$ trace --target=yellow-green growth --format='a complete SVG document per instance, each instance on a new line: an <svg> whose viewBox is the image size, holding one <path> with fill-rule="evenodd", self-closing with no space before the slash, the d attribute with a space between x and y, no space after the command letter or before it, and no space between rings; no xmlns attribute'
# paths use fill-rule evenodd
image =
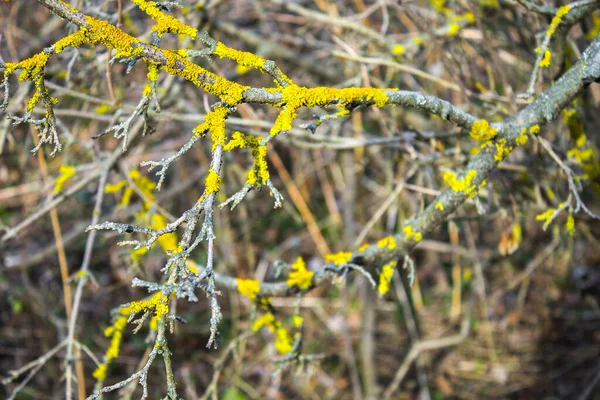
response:
<svg viewBox="0 0 600 400"><path fill-rule="evenodd" d="M549 67L551 62L551 57L552 55L550 50L546 50L542 59L540 62L540 67L545 68Z"/></svg>
<svg viewBox="0 0 600 400"><path fill-rule="evenodd" d="M105 381L107 373L107 368L110 362L118 357L124 329L125 329L127 323L127 319L131 312L128 307L124 307L119 312L115 318L113 324L108 327L104 330L104 335L111 338L111 343L105 354L103 362L99 364L93 373L93 377L99 381Z"/></svg>
<svg viewBox="0 0 600 400"><path fill-rule="evenodd" d="M357 252L362 252L369 248L371 246L367 243L364 244L357 248Z"/></svg>
<svg viewBox="0 0 600 400"><path fill-rule="evenodd" d="M394 237L390 235L384 238L380 239L377 243L378 248L386 248L390 250L396 249L397 245Z"/></svg>
<svg viewBox="0 0 600 400"><path fill-rule="evenodd" d="M413 230L412 226L408 225L403 228L405 235L408 240L412 239L416 242L420 242L422 239L422 234L419 232L413 231Z"/></svg>
<svg viewBox="0 0 600 400"><path fill-rule="evenodd" d="M593 14L591 15L593 23L593 26L586 35L585 37L588 41L593 39L600 34L600 16L596 15L597 14Z"/></svg>
<svg viewBox="0 0 600 400"><path fill-rule="evenodd" d="M149 81L150 82L145 85L143 92L144 97L145 96L149 96L152 92L153 88L153 86L156 82L158 78L159 72L159 67L157 64L153 63L148 63L147 66L148 66L148 70L147 77Z"/></svg>
<svg viewBox="0 0 600 400"><path fill-rule="evenodd" d="M293 348L293 342L292 338L287 330L280 321L276 320L272 312L267 312L255 320L252 326L252 331L257 331L263 327L267 327L275 336L275 350L281 354L289 353Z"/></svg>
<svg viewBox="0 0 600 400"><path fill-rule="evenodd" d="M274 316L271 312L267 312L255 320L252 326L252 331L257 331L263 327L267 327L270 331L274 331L274 330L276 326L276 321Z"/></svg>
<svg viewBox="0 0 600 400"><path fill-rule="evenodd" d="M404 46L399 44L398 44L394 46L393 45L392 52L395 55L403 55L405 52L406 51Z"/></svg>
<svg viewBox="0 0 600 400"><path fill-rule="evenodd" d="M392 261L392 262L385 264L382 269L379 279L378 291L380 295L384 295L390 290L391 282L396 265L396 261Z"/></svg>
<svg viewBox="0 0 600 400"><path fill-rule="evenodd" d="M567 231L570 236L574 236L575 230L575 221L573 216L571 215L569 215L565 224L565 227Z"/></svg>
<svg viewBox="0 0 600 400"><path fill-rule="evenodd" d="M156 188L156 184L149 178L143 175L136 169L132 169L129 173L130 178L132 179L133 183L146 197L149 201L154 201L155 197L152 191ZM132 187L128 187L124 192L121 199L121 206L125 206L129 204L134 191ZM125 180L114 185L107 188L108 192L117 191L127 184ZM138 216L148 211L151 207L151 203L145 200Z"/></svg>
<svg viewBox="0 0 600 400"><path fill-rule="evenodd" d="M164 295L159 291L149 299L131 302L128 306L131 310L131 313L136 314L141 312L145 312L149 310L153 310L156 317L160 318L169 312L169 306L168 304L169 300L168 296Z"/></svg>
<svg viewBox="0 0 600 400"><path fill-rule="evenodd" d="M251 299L252 300L256 300L257 295L260 291L260 281L256 280L248 279L236 279L238 292L243 295Z"/></svg>
<svg viewBox="0 0 600 400"><path fill-rule="evenodd" d="M292 315L292 322L295 327L301 327L303 323L303 317L302 317L298 315L294 315L293 317Z"/></svg>
<svg viewBox="0 0 600 400"><path fill-rule="evenodd" d="M584 126L575 108L566 108L563 113L563 117L568 127L571 139L575 146L576 147L568 151L567 155L575 159L582 167L584 174L583 179L591 179L597 182L600 176L600 165L593 146L587 139Z"/></svg>
<svg viewBox="0 0 600 400"><path fill-rule="evenodd" d="M214 51L214 54L222 58L227 58L235 61L238 65L238 67L242 67L245 69L235 69L241 74L247 72L247 69L252 68L258 69L261 73L265 73L265 64L266 60L252 53L231 48L220 42L218 42ZM292 84L292 82L278 67L274 67L282 80L288 84ZM276 83L280 83L276 81Z"/></svg>
<svg viewBox="0 0 600 400"><path fill-rule="evenodd" d="M297 116L296 108L293 108L289 106L285 106L279 114L274 123L270 131L270 136L275 136L281 133L286 132L292 129L292 122Z"/></svg>
<svg viewBox="0 0 600 400"><path fill-rule="evenodd" d="M536 220L540 221L544 221L543 229L545 230L548 227L552 220L555 214L556 210L556 209L552 208L548 208L545 212L536 215Z"/></svg>
<svg viewBox="0 0 600 400"><path fill-rule="evenodd" d="M494 143L494 144L496 148L496 152L493 158L497 161L501 161L507 157L511 152L513 149L513 147L507 145L507 141L505 138L501 138Z"/></svg>
<svg viewBox="0 0 600 400"><path fill-rule="evenodd" d="M352 257L352 253L350 252L337 252L339 253L332 254L328 254L324 256L325 261L334 263L337 266L345 264L350 261Z"/></svg>
<svg viewBox="0 0 600 400"><path fill-rule="evenodd" d="M275 348L278 353L282 354L286 354L290 352L293 348L293 340L288 331L284 326L280 326L276 328L275 335Z"/></svg>
<svg viewBox="0 0 600 400"><path fill-rule="evenodd" d="M198 34L197 30L183 23L174 17L164 14L154 2L143 0L131 0L140 7L140 9L157 22L153 27L152 30L156 32L160 38L164 32L190 36L194 40Z"/></svg>
<svg viewBox="0 0 600 400"><path fill-rule="evenodd" d="M518 137L517 135L516 142L516 144L519 145L523 145L527 144L528 140L527 132L527 128L523 128L520 133Z"/></svg>
<svg viewBox="0 0 600 400"><path fill-rule="evenodd" d="M486 119L478 120L478 121L474 122L469 133L471 137L475 140L482 141L486 141L492 139L496 136L497 132L496 128L491 127Z"/></svg>
<svg viewBox="0 0 600 400"><path fill-rule="evenodd" d="M220 42L218 42L215 49L214 54L222 58L226 58L230 59L234 61L240 65L250 68L254 68L263 71L264 65L265 60L258 56L252 53L238 50L229 47Z"/></svg>
<svg viewBox="0 0 600 400"><path fill-rule="evenodd" d="M281 89L271 89L271 91L280 91L282 95L282 102L278 105L282 107L285 105L294 110L300 107L325 107L332 104L336 104L343 108L347 108L353 104L362 102L371 104L377 107L382 107L387 104L388 98L384 91L389 90L397 90L395 89L357 88L352 87L343 89L324 87L309 88L298 86L293 84Z"/></svg>
<svg viewBox="0 0 600 400"><path fill-rule="evenodd" d="M451 23L448 29L448 34L451 36L455 36L460 32L461 28L461 26L456 22L452 22L454 23Z"/></svg>
<svg viewBox="0 0 600 400"><path fill-rule="evenodd" d="M253 136L244 134L237 131L233 133L231 138L224 147L224 151L230 151L236 148L250 148L254 159L254 166L248 173L246 184L255 185L261 185L266 183L270 176L266 159L266 153L267 149L265 145L260 145L260 139Z"/></svg>
<svg viewBox="0 0 600 400"><path fill-rule="evenodd" d="M472 198L476 196L478 189L475 183L475 179L477 174L477 170L470 170L464 177L463 179L458 179L453 172L447 172L443 174L443 178L445 182L449 185L452 190L459 193L464 193Z"/></svg>
<svg viewBox="0 0 600 400"><path fill-rule="evenodd" d="M60 174L55 181L54 194L60 193L65 183L74 176L75 176L76 172L75 167L70 165L61 165L59 169Z"/></svg>
<svg viewBox="0 0 600 400"><path fill-rule="evenodd" d="M288 280L285 282L291 287L297 286L300 289L305 289L309 288L312 284L312 280L315 272L307 270L304 260L300 257L298 257L292 266L292 270L289 274Z"/></svg>
<svg viewBox="0 0 600 400"><path fill-rule="evenodd" d="M221 178L219 174L211 168L210 167L208 175L205 182L206 187L205 188L205 195L207 196L213 193L217 193L220 189L221 185Z"/></svg>
<svg viewBox="0 0 600 400"><path fill-rule="evenodd" d="M546 33L547 36L550 37L553 35L561 22L563 17L570 11L570 5L564 5L557 10L557 13L553 18Z"/></svg>
<svg viewBox="0 0 600 400"><path fill-rule="evenodd" d="M160 236L157 240L158 243L161 247L166 253L174 253L179 251L178 241L176 233L171 232ZM162 215L157 213L152 216L151 224L149 227L150 229L159 230L164 229L167 225L167 219Z"/></svg>

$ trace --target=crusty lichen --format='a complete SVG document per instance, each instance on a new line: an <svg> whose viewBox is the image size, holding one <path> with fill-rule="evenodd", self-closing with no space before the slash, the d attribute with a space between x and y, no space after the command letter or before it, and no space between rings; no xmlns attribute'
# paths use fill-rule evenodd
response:
<svg viewBox="0 0 600 400"><path fill-rule="evenodd" d="M485 141L493 139L497 135L497 130L489 125L488 121L484 119L475 121L472 125L470 132L470 136L475 140L481 141Z"/></svg>
<svg viewBox="0 0 600 400"><path fill-rule="evenodd" d="M547 36L550 37L556 32L556 30L561 22L563 17L570 11L571 7L569 4L562 6L557 10L557 13L553 18L546 33Z"/></svg>
<svg viewBox="0 0 600 400"><path fill-rule="evenodd" d="M186 35L193 39L195 39L198 33L197 29L183 23L174 17L167 15L159 9L159 7L153 2L142 0L131 0L140 7L140 9L157 22L152 29L160 37L162 34L167 32L182 35Z"/></svg>
<svg viewBox="0 0 600 400"><path fill-rule="evenodd" d="M411 239L418 243L422 240L422 235L419 231L414 231L412 226L408 225L403 228L404 234L405 232L406 239L411 240Z"/></svg>
<svg viewBox="0 0 600 400"><path fill-rule="evenodd" d="M445 182L449 185L452 190L459 193L463 193L467 195L471 198L474 198L477 194L480 187L484 186L484 180L478 187L475 180L477 174L477 170L471 170L466 173L462 179L457 178L457 176L452 172L447 172L443 174L443 178Z"/></svg>
<svg viewBox="0 0 600 400"><path fill-rule="evenodd" d="M213 193L217 193L220 189L221 185L221 180L220 176L216 171L211 168L205 181L205 195L207 196Z"/></svg>

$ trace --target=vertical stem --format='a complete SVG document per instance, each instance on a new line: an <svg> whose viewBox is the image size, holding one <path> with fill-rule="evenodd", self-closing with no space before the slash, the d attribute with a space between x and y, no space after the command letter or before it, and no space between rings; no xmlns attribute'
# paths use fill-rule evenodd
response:
<svg viewBox="0 0 600 400"><path fill-rule="evenodd" d="M174 400L177 400L176 385L172 368L172 365L170 356L170 352L165 340L160 344L161 348L161 352L165 365L165 369L167 378L168 392L168 397ZM163 317L159 322L159 336L166 336L166 325L167 323L166 318Z"/></svg>

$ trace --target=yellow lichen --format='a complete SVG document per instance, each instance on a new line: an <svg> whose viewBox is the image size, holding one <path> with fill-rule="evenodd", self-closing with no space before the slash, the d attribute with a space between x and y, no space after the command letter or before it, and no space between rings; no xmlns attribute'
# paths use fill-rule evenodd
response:
<svg viewBox="0 0 600 400"><path fill-rule="evenodd" d="M392 52L395 55L401 55L405 53L405 47L402 45L398 44L394 46L393 45Z"/></svg>
<svg viewBox="0 0 600 400"><path fill-rule="evenodd" d="M288 131L292 129L292 122L297 116L296 108L292 108L288 106L282 109L275 121L270 131L270 136L275 136L281 133Z"/></svg>
<svg viewBox="0 0 600 400"><path fill-rule="evenodd" d="M258 56L252 53L238 50L229 47L220 42L218 42L215 49L214 54L222 58L226 58L230 59L234 61L240 65L250 68L254 68L258 69L262 71L263 69L265 60Z"/></svg>
<svg viewBox="0 0 600 400"><path fill-rule="evenodd" d="M362 252L366 250L366 249L370 247L371 246L367 243L364 244L357 248L357 252Z"/></svg>
<svg viewBox="0 0 600 400"><path fill-rule="evenodd" d="M207 196L213 193L217 193L220 189L221 185L221 179L219 174L211 168L210 167L208 175L205 181L205 195Z"/></svg>
<svg viewBox="0 0 600 400"><path fill-rule="evenodd" d="M300 327L303 323L303 317L296 315L295 314L292 318L292 322L295 327Z"/></svg>
<svg viewBox="0 0 600 400"><path fill-rule="evenodd" d="M121 312L115 319L112 325L104 329L104 335L107 337L111 337L111 341L109 346L105 353L103 362L99 364L93 373L93 377L100 381L106 380L107 367L110 362L118 357L124 329L125 329L127 322L127 314Z"/></svg>
<svg viewBox="0 0 600 400"><path fill-rule="evenodd" d="M147 77L149 81L155 82L157 81L159 73L158 64L153 63L147 63L148 69Z"/></svg>
<svg viewBox="0 0 600 400"><path fill-rule="evenodd" d="M260 281L256 280L248 279L236 279L238 292L243 295L251 299L252 300L256 300L257 295L260 291Z"/></svg>
<svg viewBox="0 0 600 400"><path fill-rule="evenodd" d="M397 245L394 237L391 235L379 240L377 243L378 248L386 248L390 250L391 250L395 249Z"/></svg>
<svg viewBox="0 0 600 400"><path fill-rule="evenodd" d="M149 310L153 310L156 317L160 318L168 313L169 309L168 302L169 301L168 296L164 295L159 291L149 299L131 302L128 306L131 310L131 313L136 314L141 312L145 312Z"/></svg>
<svg viewBox="0 0 600 400"><path fill-rule="evenodd" d="M127 185L127 181L123 180L119 182L114 184L107 184L104 189L105 193L118 193L123 187Z"/></svg>
<svg viewBox="0 0 600 400"><path fill-rule="evenodd" d="M501 161L508 156L513 149L513 147L507 145L507 140L504 138L502 138L497 141L494 144L496 148L496 152L493 158L497 161Z"/></svg>
<svg viewBox="0 0 600 400"><path fill-rule="evenodd" d="M75 167L70 165L61 165L59 169L60 174L55 181L54 194L60 193L65 183L74 176L75 176L76 172Z"/></svg>
<svg viewBox="0 0 600 400"><path fill-rule="evenodd" d="M225 120L231 111L226 107L220 106L215 107L214 111L206 115L205 121L207 125L207 129L211 132L212 150L214 151L217 146L225 144L226 137L226 133Z"/></svg>
<svg viewBox="0 0 600 400"><path fill-rule="evenodd" d="M255 166L248 171L246 184L255 185L259 186L266 183L270 179L270 175L266 158L266 146L259 146L252 149L252 154L255 161Z"/></svg>
<svg viewBox="0 0 600 400"><path fill-rule="evenodd" d="M540 132L540 127L537 123L529 128L529 132L533 134L536 134Z"/></svg>
<svg viewBox="0 0 600 400"><path fill-rule="evenodd" d="M282 354L289 353L293 348L293 340L286 328L282 324L281 322L276 320L272 312L267 312L255 320L252 326L252 331L257 331L263 327L267 327L270 331L275 333L275 347L276 351Z"/></svg>
<svg viewBox="0 0 600 400"><path fill-rule="evenodd" d="M562 17L566 15L570 10L570 5L564 5L557 10L557 13L553 18L546 33L548 37L552 36L555 32L562 20Z"/></svg>
<svg viewBox="0 0 600 400"><path fill-rule="evenodd" d="M475 15L471 12L466 12L463 16L470 24L475 23Z"/></svg>
<svg viewBox="0 0 600 400"><path fill-rule="evenodd" d="M101 362L93 372L92 376L99 381L102 381L106 379L107 371L107 365L105 362Z"/></svg>
<svg viewBox="0 0 600 400"><path fill-rule="evenodd" d="M197 274L199 273L199 269L198 268L194 263L190 261L186 261L185 266L186 264L187 269L191 272L195 274Z"/></svg>
<svg viewBox="0 0 600 400"><path fill-rule="evenodd" d="M550 50L546 50L543 58L540 62L540 67L545 68L549 67L550 65L551 59L551 55L552 55Z"/></svg>
<svg viewBox="0 0 600 400"><path fill-rule="evenodd" d="M132 169L129 173L130 178L132 179L133 183L145 196L149 201L154 201L155 197L152 191L156 188L156 184L147 177L142 175L137 169ZM132 188L128 187L124 192L121 199L121 206L125 206L129 204L132 196L134 192ZM141 212L139 213L144 213L150 209L151 203L145 200L144 200ZM114 190L116 191L120 190L120 183L113 186L109 187L110 191Z"/></svg>
<svg viewBox="0 0 600 400"><path fill-rule="evenodd" d="M275 335L275 348L278 353L283 354L289 353L293 348L293 340L286 328L280 326L276 328Z"/></svg>
<svg viewBox="0 0 600 400"><path fill-rule="evenodd" d="M435 10L441 13L450 13L451 11L449 8L445 7L446 4L446 0L430 0Z"/></svg>
<svg viewBox="0 0 600 400"><path fill-rule="evenodd" d="M416 242L420 242L422 239L422 234L419 232L414 232L412 226L408 225L403 228L403 230L407 239L412 239Z"/></svg>
<svg viewBox="0 0 600 400"><path fill-rule="evenodd" d="M596 15L597 14L592 14L591 16L592 18L593 26L585 36L585 39L590 40L594 39L594 38L600 34L600 16Z"/></svg>
<svg viewBox="0 0 600 400"><path fill-rule="evenodd" d="M95 112L98 114L106 114L111 111L111 106L107 104L102 104L94 109L94 113Z"/></svg>
<svg viewBox="0 0 600 400"><path fill-rule="evenodd" d="M464 177L465 178L459 180L453 172L447 172L443 174L443 179L450 187L454 192L464 193L474 198L477 193L477 187L474 181L477 174L477 170L470 170Z"/></svg>
<svg viewBox="0 0 600 400"><path fill-rule="evenodd" d="M325 261L331 262L338 266L341 265L345 264L350 261L352 257L352 253L350 252L337 252L339 253L332 254L328 254L324 256Z"/></svg>
<svg viewBox="0 0 600 400"><path fill-rule="evenodd" d="M260 144L260 139L249 135L245 135L240 132L233 132L231 139L227 143L224 147L225 152L237 148L251 148L255 164L253 168L248 173L247 184L256 185L260 185L266 183L270 176L266 159L266 146Z"/></svg>
<svg viewBox="0 0 600 400"><path fill-rule="evenodd" d="M299 256L292 266L292 270L289 274L288 280L285 282L291 287L297 286L300 289L305 289L309 288L312 284L312 280L315 272L307 270L304 260Z"/></svg>
<svg viewBox="0 0 600 400"><path fill-rule="evenodd" d="M178 241L176 233L171 232L161 235L157 240L157 242L166 253L174 253L180 250L178 246ZM166 227L167 221L163 215L157 213L152 216L151 223L149 229L160 230Z"/></svg>
<svg viewBox="0 0 600 400"><path fill-rule="evenodd" d="M242 75L243 75L249 72L251 69L247 67L241 65L237 65L235 70L237 74Z"/></svg>
<svg viewBox="0 0 600 400"><path fill-rule="evenodd" d="M267 327L270 331L274 331L276 323L276 321L274 316L271 312L267 312L255 320L252 326L252 331L257 331L263 327Z"/></svg>
<svg viewBox="0 0 600 400"><path fill-rule="evenodd" d="M527 128L523 128L520 133L515 140L517 145L523 145L527 144L528 140L527 132Z"/></svg>
<svg viewBox="0 0 600 400"><path fill-rule="evenodd" d="M574 236L575 230L575 221L572 215L569 215L565 224L565 226L567 231L570 236Z"/></svg>
<svg viewBox="0 0 600 400"><path fill-rule="evenodd" d="M189 36L190 38L195 39L197 35L197 30L183 23L174 17L164 14L154 2L143 0L131 0L140 7L140 9L157 22L155 26L151 29L156 32L159 37L166 32Z"/></svg>
<svg viewBox="0 0 600 400"><path fill-rule="evenodd" d="M461 26L456 22L452 22L454 23L451 23L448 29L448 34L451 36L455 36L460 32L461 28Z"/></svg>
<svg viewBox="0 0 600 400"><path fill-rule="evenodd" d="M486 141L492 139L496 136L497 132L496 128L491 127L486 119L482 119L484 120L479 120L474 122L469 133L471 137L475 140L480 141Z"/></svg>
<svg viewBox="0 0 600 400"><path fill-rule="evenodd" d="M545 212L536 215L536 220L543 221L544 221L544 225L543 228L546 229L551 222L555 214L556 210L556 209L552 208L548 208Z"/></svg>
<svg viewBox="0 0 600 400"><path fill-rule="evenodd" d="M382 268L381 275L380 273L379 280L378 291L380 295L384 295L388 292L391 285L391 282L396 265L395 261L385 264Z"/></svg>
<svg viewBox="0 0 600 400"><path fill-rule="evenodd" d="M583 123L575 108L568 108L563 112L563 117L568 127L571 140L575 143L576 148L569 150L567 154L570 157L574 158L581 166L584 172L584 179L595 178L600 175L600 164L596 155L593 145L588 142Z"/></svg>
<svg viewBox="0 0 600 400"><path fill-rule="evenodd" d="M229 47L220 42L218 42L215 49L214 54L222 58L227 58L235 61L238 65L238 67L242 67L243 69L236 69L237 72L241 74L246 73L248 68L253 68L257 69L263 73L265 73L265 64L266 60L252 53L238 50ZM278 67L274 66L272 67L276 69L276 72L282 81L283 81L288 85L293 83ZM275 81L279 86L280 82Z"/></svg>

